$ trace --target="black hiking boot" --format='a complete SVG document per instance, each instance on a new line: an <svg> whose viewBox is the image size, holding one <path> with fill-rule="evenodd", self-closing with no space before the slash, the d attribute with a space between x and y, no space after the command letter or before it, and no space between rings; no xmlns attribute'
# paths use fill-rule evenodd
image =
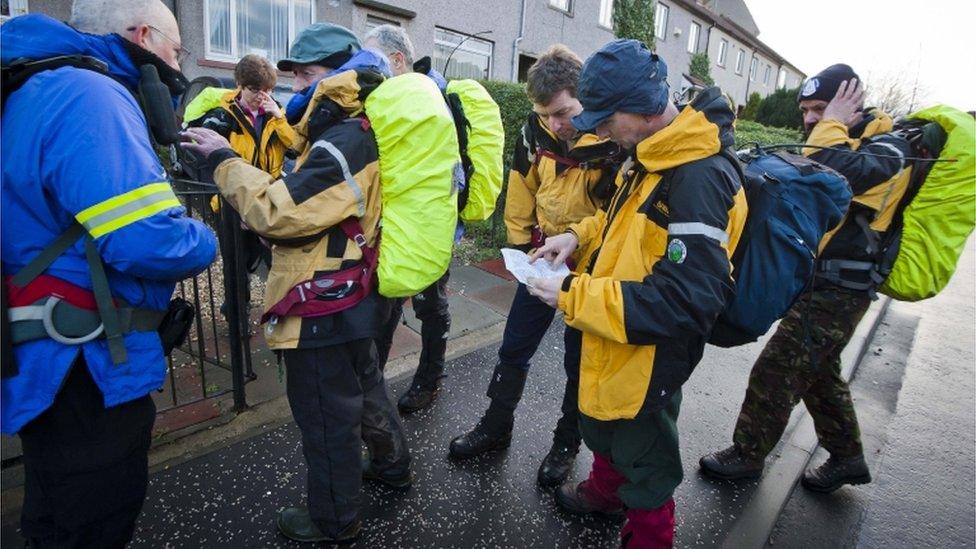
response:
<svg viewBox="0 0 976 549"><path fill-rule="evenodd" d="M549 488L559 486L563 484L572 469L579 449L578 445L567 445L559 442L555 442L541 463L537 475L537 483L541 486Z"/></svg>
<svg viewBox="0 0 976 549"><path fill-rule="evenodd" d="M457 459L464 459L474 457L491 451L504 449L510 446L512 436L511 423L506 427L494 427L487 414L472 430L453 439L450 444L450 457Z"/></svg>
<svg viewBox="0 0 976 549"><path fill-rule="evenodd" d="M409 467L403 468L394 468L383 471L377 471L371 462L363 470L363 479L369 481L379 482L392 489L404 491L408 490L412 485L414 478L412 472Z"/></svg>
<svg viewBox="0 0 976 549"><path fill-rule="evenodd" d="M702 457L699 462L702 471L712 477L725 480L752 479L758 479L762 474L764 467L764 460L754 460L742 455L737 446L733 445L725 449Z"/></svg>
<svg viewBox="0 0 976 549"><path fill-rule="evenodd" d="M410 387L407 392L400 397L397 404L399 411L403 414L410 414L425 409L431 405L436 398L439 388L439 382L432 387L427 387L415 382Z"/></svg>
<svg viewBox="0 0 976 549"><path fill-rule="evenodd" d="M306 507L289 507L280 511L276 519L277 526L283 535L293 540L301 542L322 542L334 544L351 544L358 539L361 528L361 521L356 520L347 525L337 534L333 536L323 533L311 518Z"/></svg>
<svg viewBox="0 0 976 549"><path fill-rule="evenodd" d="M806 488L812 491L824 493L829 493L834 491L846 484L855 485L870 483L872 479L863 455L849 458L836 458L832 455L819 467L807 470L801 480L801 484Z"/></svg>
<svg viewBox="0 0 976 549"><path fill-rule="evenodd" d="M589 480L577 483L565 483L555 493L555 499L559 507L568 512L579 515L593 515L617 521L624 519L626 510L622 503L618 502L604 501L588 488Z"/></svg>
<svg viewBox="0 0 976 549"><path fill-rule="evenodd" d="M460 459L469 458L491 451L506 448L510 445L514 420L514 411L521 397L526 381L527 371L518 367L499 363L495 367L487 392L491 402L485 414L474 428L468 432L453 439L450 444L450 457Z"/></svg>

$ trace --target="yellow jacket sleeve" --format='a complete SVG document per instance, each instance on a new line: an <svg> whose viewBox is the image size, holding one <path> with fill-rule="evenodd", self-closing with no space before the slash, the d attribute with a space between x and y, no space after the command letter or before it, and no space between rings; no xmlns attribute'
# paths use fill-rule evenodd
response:
<svg viewBox="0 0 976 549"><path fill-rule="evenodd" d="M608 277L595 278L586 273L576 276L569 276L564 279L562 288L558 297L558 308L564 312L566 324L578 330L620 343L628 343L624 319L624 301L621 283Z"/></svg>

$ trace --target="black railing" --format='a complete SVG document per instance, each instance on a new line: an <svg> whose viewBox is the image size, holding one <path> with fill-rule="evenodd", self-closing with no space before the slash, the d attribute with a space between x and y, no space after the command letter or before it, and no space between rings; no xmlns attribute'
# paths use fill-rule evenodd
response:
<svg viewBox="0 0 976 549"><path fill-rule="evenodd" d="M232 393L235 412L247 407L244 384L256 378L253 370L250 337L252 333L249 302L251 281L245 263L243 232L239 216L218 197L215 185L182 179L174 179L173 188L190 216L203 222L215 230L219 243L219 258L203 272L178 284L176 294L194 304L196 308L195 322L185 343L173 351L168 362L168 382L161 390L164 394L160 412Z"/></svg>

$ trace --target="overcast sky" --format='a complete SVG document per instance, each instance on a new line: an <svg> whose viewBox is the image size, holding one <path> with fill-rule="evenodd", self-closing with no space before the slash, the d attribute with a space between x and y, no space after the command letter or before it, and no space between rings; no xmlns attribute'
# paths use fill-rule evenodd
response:
<svg viewBox="0 0 976 549"><path fill-rule="evenodd" d="M945 103L964 110L976 110L976 1L970 0L745 0L760 30L759 38L808 75L813 75L833 63L846 62L868 83L884 75L897 75L912 88L916 77L928 90L922 104Z"/></svg>

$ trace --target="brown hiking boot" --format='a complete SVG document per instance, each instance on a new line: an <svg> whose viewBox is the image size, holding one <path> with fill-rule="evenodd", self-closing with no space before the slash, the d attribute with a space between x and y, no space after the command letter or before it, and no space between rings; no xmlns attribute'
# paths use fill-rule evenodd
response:
<svg viewBox="0 0 976 549"><path fill-rule="evenodd" d="M727 448L702 457L699 462L701 470L708 475L715 478L726 480L751 479L758 479L762 474L764 467L764 460L754 460L747 457L734 445Z"/></svg>
<svg viewBox="0 0 976 549"><path fill-rule="evenodd" d="M588 488L589 480L578 483L565 483L555 493L555 499L558 505L564 510L574 514L585 515L595 515L614 520L623 520L625 516L625 506L618 501L614 502L605 500Z"/></svg>
<svg viewBox="0 0 976 549"><path fill-rule="evenodd" d="M870 483L872 479L863 455L850 458L837 458L830 456L828 460L815 469L810 469L804 473L801 483L804 487L815 492L828 493L833 492L845 484L856 485Z"/></svg>

